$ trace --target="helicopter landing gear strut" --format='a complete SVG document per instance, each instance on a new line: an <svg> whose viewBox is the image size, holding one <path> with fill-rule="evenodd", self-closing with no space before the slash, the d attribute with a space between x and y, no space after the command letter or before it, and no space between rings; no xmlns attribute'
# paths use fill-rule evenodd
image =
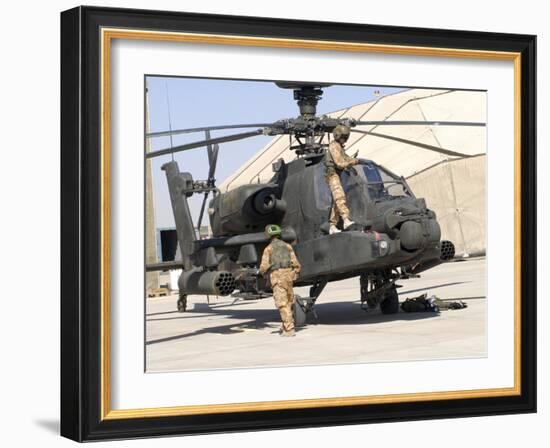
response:
<svg viewBox="0 0 550 448"><path fill-rule="evenodd" d="M317 321L318 320L318 316L314 308L315 302L322 292L327 283L327 280L318 280L310 289L310 297L301 297L295 294L295 302L293 306L293 311L295 326L300 327L305 325L307 318L307 314L312 313Z"/></svg>
<svg viewBox="0 0 550 448"><path fill-rule="evenodd" d="M187 295L185 294L180 293L179 296L179 298L177 302L177 308L178 312L182 313L186 311L187 307Z"/></svg>
<svg viewBox="0 0 550 448"><path fill-rule="evenodd" d="M380 303L380 307L382 314L393 314L398 313L399 309L399 302L397 290L394 283L393 286L387 290L384 300Z"/></svg>
<svg viewBox="0 0 550 448"><path fill-rule="evenodd" d="M374 276L365 274L360 275L361 303L361 308L367 312L375 308L379 304L382 314L396 314L399 310L399 302L397 290L400 286L395 284L397 278L391 277Z"/></svg>

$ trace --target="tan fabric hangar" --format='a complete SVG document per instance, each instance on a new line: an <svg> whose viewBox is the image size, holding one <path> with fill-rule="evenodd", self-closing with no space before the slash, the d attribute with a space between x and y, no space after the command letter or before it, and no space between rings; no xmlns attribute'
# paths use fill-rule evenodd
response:
<svg viewBox="0 0 550 448"><path fill-rule="evenodd" d="M442 238L454 241L458 255L474 255L485 253L486 213L486 128L480 127L430 126L382 126L377 131L390 135L452 150L472 156L467 158L455 158L407 144L353 132L345 150L350 154L359 151L358 157L372 160L405 177L417 197L423 197L427 200L428 206L436 212L442 229ZM425 89L408 89L397 93L331 113L335 117L346 117L362 120L426 120L486 122L486 92L472 91ZM272 175L272 164L281 158L288 162L297 156L289 149L291 142L287 135L276 137L263 148L220 186L220 192L226 192L242 184L268 181ZM356 129L372 131L378 126L360 126Z"/></svg>

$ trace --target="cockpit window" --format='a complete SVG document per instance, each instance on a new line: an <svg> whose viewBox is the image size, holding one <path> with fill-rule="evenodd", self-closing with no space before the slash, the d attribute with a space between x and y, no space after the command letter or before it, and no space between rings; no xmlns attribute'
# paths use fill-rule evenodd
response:
<svg viewBox="0 0 550 448"><path fill-rule="evenodd" d="M366 184L369 196L374 201L389 199L406 196L411 197L412 195L406 185L401 178L391 174L376 164L370 162L363 163L352 168L358 175L361 179L358 183L354 175L343 170L340 175L341 180L344 191L349 196L351 189L355 188L355 195L365 195L364 190L357 189L358 184ZM325 170L323 165L319 164L315 172L315 180L314 184L316 205L318 209L330 209L332 202L332 196L325 179ZM348 197L348 201L354 198Z"/></svg>
<svg viewBox="0 0 550 448"><path fill-rule="evenodd" d="M373 200L388 199L388 198L397 197L411 196L410 192L402 180L402 179L389 173L381 167L369 162L356 167L361 167L367 181L369 194Z"/></svg>

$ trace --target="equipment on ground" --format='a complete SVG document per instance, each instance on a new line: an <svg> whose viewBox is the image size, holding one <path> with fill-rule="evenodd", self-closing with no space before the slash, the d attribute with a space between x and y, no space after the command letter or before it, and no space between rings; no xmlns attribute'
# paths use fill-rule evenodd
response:
<svg viewBox="0 0 550 448"><path fill-rule="evenodd" d="M455 310L467 308L467 303L463 301L459 301L443 300L434 295L428 297L426 293L425 293L417 297L407 298L401 305L401 309L405 312L434 312L438 313L444 310Z"/></svg>

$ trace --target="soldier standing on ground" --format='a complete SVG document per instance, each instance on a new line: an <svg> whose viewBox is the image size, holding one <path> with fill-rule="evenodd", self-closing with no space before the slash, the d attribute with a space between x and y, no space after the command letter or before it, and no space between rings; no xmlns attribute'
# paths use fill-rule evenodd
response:
<svg viewBox="0 0 550 448"><path fill-rule="evenodd" d="M326 174L325 178L332 194L333 201L329 220L330 226L329 234L339 233L341 231L336 227L340 216L343 221L343 227L345 230L355 223L349 217L350 213L347 206L345 193L342 186L340 176L341 172L359 163L358 159L348 156L344 151L344 147L350 135L350 128L343 125L337 125L333 131L334 140L330 143L325 155L325 160Z"/></svg>
<svg viewBox="0 0 550 448"><path fill-rule="evenodd" d="M294 321L292 307L294 300L293 283L297 278L301 268L293 249L293 247L280 239L282 231L278 225L271 224L265 227L265 233L270 239L270 243L264 250L259 270L263 274L269 273L271 286L275 303L280 313L282 322L281 332L281 336L295 336Z"/></svg>

